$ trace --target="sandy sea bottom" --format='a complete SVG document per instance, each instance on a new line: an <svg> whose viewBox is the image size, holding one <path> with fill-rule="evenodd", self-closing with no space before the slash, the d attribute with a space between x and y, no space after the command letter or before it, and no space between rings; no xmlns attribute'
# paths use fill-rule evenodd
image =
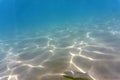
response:
<svg viewBox="0 0 120 80"><path fill-rule="evenodd" d="M1 40L0 43L0 80L120 80L120 51L120 34L119 30L120 22L119 20L111 20L113 21L108 21L101 24L102 23L91 23L81 24L67 25L63 27L59 26L50 29L45 35L41 35L41 33L31 37L32 36L26 35L28 36L21 35L19 35L23 37L18 37L17 39L13 40L7 40L9 41Z"/></svg>

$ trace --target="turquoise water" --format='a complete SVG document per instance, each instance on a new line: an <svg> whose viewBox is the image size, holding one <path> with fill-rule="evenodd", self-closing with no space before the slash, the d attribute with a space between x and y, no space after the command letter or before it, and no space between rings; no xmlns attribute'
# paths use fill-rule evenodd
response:
<svg viewBox="0 0 120 80"><path fill-rule="evenodd" d="M119 46L120 40L120 0L33 0L11 0L13 1L7 0L0 0L0 80L82 80L120 80L120 68L119 70L120 64L120 44Z"/></svg>

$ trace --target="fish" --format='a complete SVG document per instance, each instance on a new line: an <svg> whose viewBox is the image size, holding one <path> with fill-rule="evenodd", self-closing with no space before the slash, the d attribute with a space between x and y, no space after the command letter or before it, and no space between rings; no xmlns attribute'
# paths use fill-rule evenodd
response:
<svg viewBox="0 0 120 80"><path fill-rule="evenodd" d="M87 73L83 73L76 71L68 71L64 72L64 73L63 77L73 80L93 80Z"/></svg>

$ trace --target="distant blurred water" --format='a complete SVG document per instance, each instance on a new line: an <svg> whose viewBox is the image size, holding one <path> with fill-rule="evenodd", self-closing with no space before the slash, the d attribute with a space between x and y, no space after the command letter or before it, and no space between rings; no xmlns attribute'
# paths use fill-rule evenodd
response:
<svg viewBox="0 0 120 80"><path fill-rule="evenodd" d="M120 5L119 0L82 0L74 0L76 1L70 0L33 0L12 0L13 1L5 0L1 0L0 5L0 31L2 36L2 34L8 37L9 34L13 35L17 35L15 34L18 33L30 29L28 28L34 29L38 28L43 29L48 29L49 24L50 25L63 23L68 22L70 22L71 24L72 21L81 20L87 19L92 16L92 17L105 16L109 17L113 16L119 17L120 9L119 11Z"/></svg>
<svg viewBox="0 0 120 80"><path fill-rule="evenodd" d="M69 80L77 78L86 78L89 80L119 80L120 71L119 66L120 68L120 50L119 52L120 47L119 42L120 44L120 0L33 0L11 0L13 1L7 0L0 0L0 80Z"/></svg>

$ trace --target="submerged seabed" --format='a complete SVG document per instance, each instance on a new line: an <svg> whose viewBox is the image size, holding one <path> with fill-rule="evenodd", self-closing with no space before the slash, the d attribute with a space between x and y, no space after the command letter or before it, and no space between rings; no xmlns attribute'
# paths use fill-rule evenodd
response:
<svg viewBox="0 0 120 80"><path fill-rule="evenodd" d="M0 80L82 80L79 78L87 78L84 80L120 80L120 50L120 44L119 46L120 40L120 31L119 33L120 20L112 19L105 22L86 22L82 24L80 23L76 23L72 25L68 24L64 25L60 25L49 29L44 35L38 32L37 31L37 35L31 37L31 35L19 35L17 39L13 40L7 40L9 41L1 40L0 43Z"/></svg>

